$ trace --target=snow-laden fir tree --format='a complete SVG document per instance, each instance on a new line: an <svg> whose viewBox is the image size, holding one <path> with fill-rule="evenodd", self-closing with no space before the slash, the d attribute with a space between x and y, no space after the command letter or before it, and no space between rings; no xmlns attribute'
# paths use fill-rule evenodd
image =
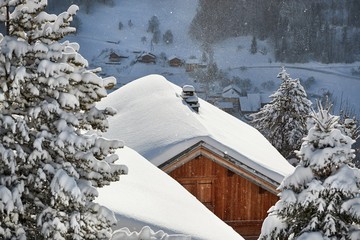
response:
<svg viewBox="0 0 360 240"><path fill-rule="evenodd" d="M6 34L0 36L0 219L0 239L108 239L112 233L110 227L115 221L113 213L93 202L97 194L96 188L117 180L126 169L122 166L113 163L118 158L113 153L114 149L121 147L122 143L101 138L96 132L107 128L107 116L115 114L112 109L98 110L94 104L106 95L105 87L115 83L115 78L103 79L97 76L95 71L87 70L88 62L78 53L79 45L68 41L57 42L66 35L76 30L69 25L78 8L74 4L65 12L57 16L45 12L47 0L0 0L0 21L6 24ZM84 134L92 130L93 134Z"/></svg>
<svg viewBox="0 0 360 240"><path fill-rule="evenodd" d="M337 239L360 239L360 170L352 167L351 163L354 157L354 151L351 146L355 141L342 133L338 122L339 118L330 114L328 110L319 106L319 111L312 114L312 121L309 121L309 132L297 154L301 160L294 173L285 178L280 186L280 200L269 210L269 214L263 224L260 239L296 239L300 240Z"/></svg>
<svg viewBox="0 0 360 240"><path fill-rule="evenodd" d="M344 134L350 137L355 140L359 138L359 128L357 125L358 121L355 116L352 118L344 114L345 115L340 115L340 119L339 121L341 124L341 129Z"/></svg>
<svg viewBox="0 0 360 240"><path fill-rule="evenodd" d="M253 118L252 123L269 141L285 158L290 157L295 149L299 149L301 143L301 139L307 134L306 120L310 112L311 103L308 99L306 93L298 78L293 80L283 67L283 69L278 75L282 82L280 85L278 90L270 96L271 102L267 104L256 113L251 115Z"/></svg>
<svg viewBox="0 0 360 240"><path fill-rule="evenodd" d="M360 154L359 141L359 133L360 135L358 124L358 120L354 117L350 117L345 114L341 113L339 123L340 121L340 129L342 133L350 137L356 141L355 145L354 143L355 157L354 162L355 166L359 168L360 166L360 157L359 152Z"/></svg>

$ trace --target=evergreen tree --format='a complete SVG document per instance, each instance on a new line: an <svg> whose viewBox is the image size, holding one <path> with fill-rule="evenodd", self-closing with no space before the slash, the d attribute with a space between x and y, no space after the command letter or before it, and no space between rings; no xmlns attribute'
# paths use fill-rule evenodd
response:
<svg viewBox="0 0 360 240"><path fill-rule="evenodd" d="M122 22L120 21L118 25L118 29L121 30L122 30L124 26Z"/></svg>
<svg viewBox="0 0 360 240"><path fill-rule="evenodd" d="M255 35L252 39L250 51L251 54L253 54L257 53L257 41Z"/></svg>
<svg viewBox="0 0 360 240"><path fill-rule="evenodd" d="M155 16L152 16L150 20L148 22L148 27L147 32L154 33L157 31L159 31L159 27L160 23L158 17L154 15Z"/></svg>
<svg viewBox="0 0 360 240"><path fill-rule="evenodd" d="M163 41L167 44L172 44L173 42L173 35L171 31L172 30L167 30L163 36Z"/></svg>
<svg viewBox="0 0 360 240"><path fill-rule="evenodd" d="M360 153L359 143L359 139L360 133L358 125L358 121L355 117L351 118L343 111L340 114L339 124L338 128L344 135L348 136L356 141L354 145L355 155L354 161L353 161L356 167L360 168L360 157L359 153Z"/></svg>
<svg viewBox="0 0 360 240"><path fill-rule="evenodd" d="M131 20L132 19L128 20L128 25L131 29L133 26L133 24Z"/></svg>
<svg viewBox="0 0 360 240"><path fill-rule="evenodd" d="M253 118L252 123L272 144L285 158L290 157L295 149L299 149L301 144L301 140L307 132L306 125L306 120L310 111L311 102L307 98L306 92L300 83L299 79L292 79L283 67L283 70L279 73L278 78L280 78L282 82L278 90L269 97L273 100L269 104L265 105L259 112L251 115Z"/></svg>
<svg viewBox="0 0 360 240"><path fill-rule="evenodd" d="M350 137L342 134L338 127L338 117L331 115L328 110L319 106L319 111L312 114L312 121L309 121L309 132L297 154L301 160L294 172L283 180L280 187L280 200L270 209L268 217L264 220L260 239L299 239L303 240L320 239L360 239L360 215L359 202L360 170L350 166L354 156L354 151L350 146L355 142Z"/></svg>
<svg viewBox="0 0 360 240"><path fill-rule="evenodd" d="M87 70L88 62L78 53L79 45L68 41L57 42L66 35L76 30L69 25L78 8L75 4L58 16L44 12L47 4L47 0L6 0L0 2L0 21L6 22L7 33L0 36L0 219L0 239L108 239L111 235L111 225L116 222L113 213L92 201L97 195L97 188L117 180L126 169L122 166L113 164L117 157L112 152L123 145L118 141L111 141L100 137L95 130L104 131L107 127L107 117L115 113L113 109L98 110L94 104L106 95L105 87L116 83L114 78L103 79L96 75L95 71ZM93 134L84 134L91 130Z"/></svg>
<svg viewBox="0 0 360 240"><path fill-rule="evenodd" d="M159 29L158 29L153 33L152 42L153 43L158 44L160 41L161 37L161 33Z"/></svg>
<svg viewBox="0 0 360 240"><path fill-rule="evenodd" d="M343 115L341 114L339 122L340 122L340 126L339 128L342 132L345 135L350 137L355 140L359 138L359 129L357 126L357 120L354 116L353 118L346 116L348 115Z"/></svg>

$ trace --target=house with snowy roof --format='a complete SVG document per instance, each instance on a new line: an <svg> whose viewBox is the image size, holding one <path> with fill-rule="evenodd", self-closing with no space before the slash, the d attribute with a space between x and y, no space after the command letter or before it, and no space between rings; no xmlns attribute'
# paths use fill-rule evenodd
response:
<svg viewBox="0 0 360 240"><path fill-rule="evenodd" d="M138 56L137 61L143 63L156 63L156 55L153 54L148 52L144 52Z"/></svg>
<svg viewBox="0 0 360 240"><path fill-rule="evenodd" d="M95 201L100 204L110 209L114 212L118 222L114 227L115 233L120 231L120 229L126 228L131 232L136 232L146 234L145 236L152 235L151 239L212 240L226 239L229 240L244 240L238 233L210 211L187 191L177 182L132 149L126 147L115 151L119 158L117 163L126 165L129 170L128 174L122 177L120 181L109 183L111 184L98 189L99 194ZM141 231L145 226L149 226L154 233ZM123 239L116 236L119 234L114 234L112 240ZM172 237L167 238L159 231L162 231ZM134 238L125 238L128 239L136 239Z"/></svg>
<svg viewBox="0 0 360 240"><path fill-rule="evenodd" d="M242 96L242 90L236 86L232 84L229 85L223 88L222 95L223 98L240 98L238 97Z"/></svg>
<svg viewBox="0 0 360 240"><path fill-rule="evenodd" d="M231 114L236 113L240 111L240 103L239 99L242 94L242 93L241 89L236 86L232 84L229 85L223 88L223 90L221 94L221 99L217 100L218 101L213 102L214 105L227 112Z"/></svg>
<svg viewBox="0 0 360 240"><path fill-rule="evenodd" d="M109 55L108 59L110 63L117 63L121 61L122 59L127 58L129 57L127 56L126 56L113 52L112 51Z"/></svg>
<svg viewBox="0 0 360 240"><path fill-rule="evenodd" d="M257 112L265 105L269 103L271 100L268 93L249 93L245 96L243 96L239 97L240 111L245 114Z"/></svg>
<svg viewBox="0 0 360 240"><path fill-rule="evenodd" d="M185 68L187 72L191 72L195 70L196 69L201 68L205 68L206 66L207 65L199 60L200 59L194 58L190 58L185 61Z"/></svg>
<svg viewBox="0 0 360 240"><path fill-rule="evenodd" d="M199 107L197 112L182 98L182 88L171 83L159 75L149 75L132 82L111 93L100 103L100 107L110 106L117 109L118 113L109 119L109 129L105 136L111 138L118 138L124 140L126 145L134 149L156 166L171 176L223 221L232 227L246 239L255 239L259 234L263 219L267 216L267 211L278 199L276 189L285 176L293 172L293 168L269 142L255 129L247 124L199 98Z"/></svg>
<svg viewBox="0 0 360 240"><path fill-rule="evenodd" d="M259 111L261 107L261 95L258 93L250 93L245 96L243 96L239 97L240 107L240 111L245 114L248 113L253 113Z"/></svg>
<svg viewBox="0 0 360 240"><path fill-rule="evenodd" d="M183 60L180 58L176 56L171 56L168 60L168 62L169 66L174 67L179 67L183 65Z"/></svg>

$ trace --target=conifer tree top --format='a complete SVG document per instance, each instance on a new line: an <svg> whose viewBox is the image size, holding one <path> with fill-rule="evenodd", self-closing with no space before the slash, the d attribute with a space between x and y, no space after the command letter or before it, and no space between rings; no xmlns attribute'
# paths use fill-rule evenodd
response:
<svg viewBox="0 0 360 240"><path fill-rule="evenodd" d="M309 133L304 139L300 149L297 153L301 160L294 173L285 178L279 188L281 190L280 199L269 211L269 215L264 222L260 239L312 239L359 239L360 235L359 220L360 212L357 206L360 202L359 194L360 178L360 170L352 167L351 163L354 156L354 151L351 147L355 140L343 134L340 130L339 118L330 114L328 109L324 109L320 104L318 112L312 111L312 121L309 121Z"/></svg>
<svg viewBox="0 0 360 240"><path fill-rule="evenodd" d="M306 124L306 120L310 112L311 103L308 99L306 93L298 78L293 80L283 67L277 77L282 81L277 91L276 91L269 97L272 99L270 103L261 108L259 112L251 115L253 118L252 123L270 142L285 158L291 158L294 154L294 150L300 148L301 140L307 132Z"/></svg>

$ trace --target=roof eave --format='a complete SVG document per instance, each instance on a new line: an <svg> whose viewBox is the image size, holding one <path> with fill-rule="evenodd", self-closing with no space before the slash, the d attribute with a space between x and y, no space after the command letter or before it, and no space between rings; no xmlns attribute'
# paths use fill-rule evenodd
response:
<svg viewBox="0 0 360 240"><path fill-rule="evenodd" d="M196 157L202 155L208 158L222 166L228 169L250 181L274 194L280 193L277 189L280 183L273 179L272 179L238 160L202 140L195 144L180 153L158 166L162 170L167 173L169 173L181 166L190 161Z"/></svg>

